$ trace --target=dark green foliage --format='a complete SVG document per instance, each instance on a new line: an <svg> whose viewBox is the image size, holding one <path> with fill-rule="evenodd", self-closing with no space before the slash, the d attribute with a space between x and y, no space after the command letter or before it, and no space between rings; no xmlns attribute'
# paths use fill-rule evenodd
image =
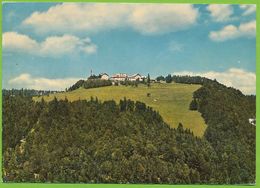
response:
<svg viewBox="0 0 260 188"><path fill-rule="evenodd" d="M148 73L147 80L147 86L150 87L151 83L150 75Z"/></svg>
<svg viewBox="0 0 260 188"><path fill-rule="evenodd" d="M3 89L2 92L3 96L21 96L25 97L38 96L51 94L56 93L63 92L61 91L50 91L42 90L26 89L14 89L6 90L8 89Z"/></svg>
<svg viewBox="0 0 260 188"><path fill-rule="evenodd" d="M108 80L94 79L90 79L86 80L80 80L77 82L72 86L68 89L68 91L72 91L77 89L81 87L86 88L84 89L94 88L107 86L111 86L112 85L112 81Z"/></svg>
<svg viewBox="0 0 260 188"><path fill-rule="evenodd" d="M134 101L131 101L129 98L128 101L125 97L124 100L120 100L120 101L119 105L120 109L121 112L126 111L134 111L135 105Z"/></svg>
<svg viewBox="0 0 260 188"><path fill-rule="evenodd" d="M16 145L20 142L20 140L26 137L27 135L29 130L31 129L38 119L38 117L44 107L45 103L43 102L38 103L34 103L29 97L15 96L11 95L3 96L3 130L5 134L4 133L3 140L3 147L6 148L10 148L14 149Z"/></svg>
<svg viewBox="0 0 260 188"><path fill-rule="evenodd" d="M205 138L211 143L217 154L219 163L216 172L218 172L217 176L218 182L225 183L254 183L255 179L255 162L256 158L255 143L255 126L250 124L248 120L250 118L255 118L256 111L255 96L245 96L238 90L227 87L214 81L209 81L203 83L203 87L202 87L194 93L193 100L197 102L198 111L200 111L208 126L205 133Z"/></svg>
<svg viewBox="0 0 260 188"><path fill-rule="evenodd" d="M156 79L156 81L165 81L165 78L162 76L158 76Z"/></svg>
<svg viewBox="0 0 260 188"><path fill-rule="evenodd" d="M93 79L100 79L101 77L101 75L96 75L94 74L90 76L89 75L88 80Z"/></svg>
<svg viewBox="0 0 260 188"><path fill-rule="evenodd" d="M194 99L193 99L190 104L190 105L189 109L192 110L197 110L197 105L198 107L197 101Z"/></svg>
<svg viewBox="0 0 260 188"><path fill-rule="evenodd" d="M169 73L165 78L166 83L170 83L174 80L172 80L172 77Z"/></svg>
<svg viewBox="0 0 260 188"><path fill-rule="evenodd" d="M202 77L198 76L179 76L173 75L172 78L172 80L176 83L194 84L202 84L206 82L212 82L212 80Z"/></svg>
<svg viewBox="0 0 260 188"><path fill-rule="evenodd" d="M248 122L248 118L255 118L256 111L255 96L245 96L238 90L224 86L216 81L198 77L174 77L168 76L176 82L191 84L202 83L202 87L194 93L193 100L190 105L191 110L198 110L202 115L208 126L203 138L196 137L180 123L177 129L172 129L164 123L159 113L140 101L135 102L125 98L117 105L115 101L106 101L102 103L96 98L91 97L90 101L81 100L70 102L66 99L59 101L55 99L48 103L43 101L35 103L29 97L7 95L3 97L3 176L4 182L20 182L101 183L163 183L186 184L202 183L211 184L228 184L255 183L255 126Z"/></svg>
<svg viewBox="0 0 260 188"><path fill-rule="evenodd" d="M201 85L205 83L216 82L216 80L213 81L207 78L198 76L181 76L168 74L165 78L166 83L171 83L171 82L187 84L201 84ZM159 80L163 80L163 78L164 77L160 76L158 78L157 76L157 81Z"/></svg>
<svg viewBox="0 0 260 188"><path fill-rule="evenodd" d="M138 87L139 81L135 81L125 80L126 81L121 81L119 82L121 86L122 85L127 86ZM116 82L114 83L118 85L118 82Z"/></svg>
<svg viewBox="0 0 260 188"><path fill-rule="evenodd" d="M126 99L121 100L119 106L113 101L100 102L96 99L71 102L64 100L59 101L55 99L48 103L43 102L35 103L28 99L22 98L13 99L4 98L4 137L11 140L4 140L4 181L9 182L63 182L78 183L82 182L91 183L175 183L182 184L210 182L214 175L215 161L216 155L214 151L206 140L197 138L188 130L182 128L172 129L162 121L161 116L155 111L141 102L136 102ZM15 106L20 111L24 110L29 113L37 108L37 113L31 117L14 111ZM17 124L22 125L23 120L27 122L29 117L33 119L29 123L24 125L22 129L13 125ZM9 128L17 129L15 134L6 130ZM25 127L27 131L22 135L23 131ZM23 137L24 141L20 142Z"/></svg>

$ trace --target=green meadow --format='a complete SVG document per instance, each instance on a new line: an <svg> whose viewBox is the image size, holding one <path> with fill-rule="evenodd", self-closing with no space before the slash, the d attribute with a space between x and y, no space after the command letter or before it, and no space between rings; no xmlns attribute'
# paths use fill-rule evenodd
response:
<svg viewBox="0 0 260 188"><path fill-rule="evenodd" d="M118 102L125 97L132 100L137 101L137 100L145 103L149 106L158 111L163 118L165 122L169 124L171 127L176 128L180 121L185 128L189 128L195 135L200 137L203 136L204 132L206 128L206 124L198 111L193 111L189 110L189 105L192 99L192 93L202 86L198 85L194 85L171 83L172 84L160 83L153 83L149 89L146 85L141 84L137 87L127 86L111 86L96 88L87 89L81 88L70 92L58 93L47 96L43 96L45 101L51 101L55 96L58 100L67 98L70 101L81 99L85 99L89 100L91 96L95 98L96 96L100 101L110 100L114 100ZM40 101L42 97L35 97L34 100L36 101ZM151 93L148 98L147 93Z"/></svg>

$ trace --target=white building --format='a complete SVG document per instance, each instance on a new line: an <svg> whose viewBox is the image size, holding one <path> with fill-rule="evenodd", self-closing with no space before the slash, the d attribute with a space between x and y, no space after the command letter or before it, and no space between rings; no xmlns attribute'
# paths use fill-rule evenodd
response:
<svg viewBox="0 0 260 188"><path fill-rule="evenodd" d="M114 81L124 81L128 79L128 75L123 73L120 73L113 75L110 79Z"/></svg>
<svg viewBox="0 0 260 188"><path fill-rule="evenodd" d="M101 73L100 75L100 79L103 80L109 80L109 75L105 73Z"/></svg>
<svg viewBox="0 0 260 188"><path fill-rule="evenodd" d="M131 76L128 78L130 82L131 81L139 81L137 80L142 81L143 77L138 73L139 74L135 74Z"/></svg>

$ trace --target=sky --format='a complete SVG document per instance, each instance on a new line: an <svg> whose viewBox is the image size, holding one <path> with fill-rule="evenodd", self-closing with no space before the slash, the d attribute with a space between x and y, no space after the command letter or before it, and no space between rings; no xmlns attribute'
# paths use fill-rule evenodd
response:
<svg viewBox="0 0 260 188"><path fill-rule="evenodd" d="M130 74L139 73L145 76L149 73L154 78L160 75L174 74L179 75L198 75L217 80L225 85L234 87L241 90L245 94L255 94L256 86L256 5L222 5L212 4L208 5L186 4L138 4L92 3L3 3L3 28L2 39L3 53L2 72L3 76L2 83L4 88L23 88L53 90L63 90L72 85L79 79L86 79L90 74L91 69L94 74L105 73L112 75L116 73L125 73Z"/></svg>

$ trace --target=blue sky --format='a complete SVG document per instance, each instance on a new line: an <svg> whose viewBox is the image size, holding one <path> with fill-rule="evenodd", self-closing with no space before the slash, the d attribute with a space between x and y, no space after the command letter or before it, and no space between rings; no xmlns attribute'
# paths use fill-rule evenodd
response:
<svg viewBox="0 0 260 188"><path fill-rule="evenodd" d="M116 4L72 3L68 4L46 3L3 3L3 88L27 88L61 90L71 85L77 80L89 76L91 68L96 75L102 72L110 74L122 72L130 74L139 73L145 75L149 74L153 77L160 75L175 74L201 75L211 78L215 78L226 85L235 87L247 94L255 93L256 42L255 37L256 20L255 5L204 5L178 4Z"/></svg>

